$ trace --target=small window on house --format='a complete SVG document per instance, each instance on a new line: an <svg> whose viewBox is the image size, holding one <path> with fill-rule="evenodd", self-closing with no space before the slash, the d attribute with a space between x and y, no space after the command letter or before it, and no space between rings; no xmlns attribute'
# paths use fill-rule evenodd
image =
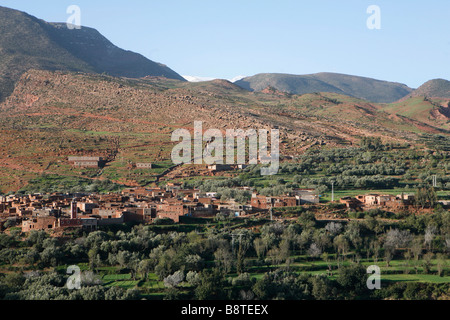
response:
<svg viewBox="0 0 450 320"><path fill-rule="evenodd" d="M52 227L52 225L48 225L48 228L51 229Z"/></svg>

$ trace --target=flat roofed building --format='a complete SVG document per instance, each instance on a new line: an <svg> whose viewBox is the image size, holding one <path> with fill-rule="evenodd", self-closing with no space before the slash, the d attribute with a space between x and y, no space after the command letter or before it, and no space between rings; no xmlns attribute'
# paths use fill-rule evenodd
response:
<svg viewBox="0 0 450 320"><path fill-rule="evenodd" d="M76 167L87 167L98 168L103 160L102 157L92 157L84 156L80 157L76 156L69 156L67 161L72 162L72 164Z"/></svg>
<svg viewBox="0 0 450 320"><path fill-rule="evenodd" d="M151 169L152 167L152 163L136 163L136 168L141 169Z"/></svg>
<svg viewBox="0 0 450 320"><path fill-rule="evenodd" d="M102 157L98 157L78 156L69 156L68 159L69 162L82 161L102 161Z"/></svg>

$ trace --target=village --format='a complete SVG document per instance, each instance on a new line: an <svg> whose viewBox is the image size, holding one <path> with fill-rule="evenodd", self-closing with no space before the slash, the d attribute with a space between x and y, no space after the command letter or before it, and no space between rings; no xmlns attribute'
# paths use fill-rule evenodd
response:
<svg viewBox="0 0 450 320"><path fill-rule="evenodd" d="M153 223L158 219L169 219L176 223L180 223L180 218L184 216L195 217L214 217L219 214L235 217L249 217L260 214L268 214L274 208L288 207L293 208L300 206L321 205L318 193L313 189L295 189L291 193L281 196L262 196L248 187L243 187L252 194L250 201L245 204L237 203L234 199L222 200L216 198L216 192L210 192L204 193L197 189L183 189L180 183L166 183L165 188L156 187L152 188L139 187L135 188L127 188L117 193L99 194L93 193L61 194L63 193L45 194L15 195L0 196L0 217L3 224L12 220L14 225L21 226L22 232L28 232L34 230L63 230L70 227L82 228L91 231L103 226L131 222L149 224ZM404 209L414 204L414 195L404 194L396 196L373 194L367 194L354 197L343 197L338 201L346 207L358 210L373 208L381 208L393 210Z"/></svg>
<svg viewBox="0 0 450 320"><path fill-rule="evenodd" d="M0 224L5 230L7 226L20 226L23 233L29 232L33 230L61 231L67 228L81 228L88 231L97 230L99 227L130 222L148 224L153 223L159 219L168 219L173 223L179 223L181 217L187 216L196 218L215 217L219 214L230 217L255 217L267 215L272 219L272 211L277 208L292 208L316 205L325 207L327 203L321 202L321 196L316 189L294 189L289 193L279 196L267 196L259 194L251 187L238 187L252 195L248 203L240 203L233 199L220 199L216 192L202 192L198 189L183 189L181 183L166 182L164 187L145 187L125 188L121 192L101 194L97 193L68 193L34 194L24 195L16 194L0 196ZM334 202L334 196L331 203L338 203L343 207L349 210L362 211L377 208L389 211L396 211L412 209L415 203L415 194L401 194L397 195L377 194L368 193L354 197L346 196ZM72 156L67 159L74 167L100 167L104 159L100 157L78 157ZM209 174L212 175L232 169L232 166L220 165L207 166ZM152 163L139 163L134 165L141 168L151 168ZM439 201L443 208L449 207L449 201ZM277 218L284 220L283 216Z"/></svg>

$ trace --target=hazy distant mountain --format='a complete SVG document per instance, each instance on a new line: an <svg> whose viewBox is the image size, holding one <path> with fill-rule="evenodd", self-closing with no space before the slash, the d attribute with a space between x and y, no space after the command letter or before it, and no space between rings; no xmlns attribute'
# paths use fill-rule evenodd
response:
<svg viewBox="0 0 450 320"><path fill-rule="evenodd" d="M421 96L433 98L450 98L450 81L443 79L435 79L428 81L421 86L410 94L411 97Z"/></svg>
<svg viewBox="0 0 450 320"><path fill-rule="evenodd" d="M48 23L23 12L3 7L0 7L0 100L11 93L15 83L24 72L30 69L60 70L105 73L114 76L135 77L158 76L185 81L181 76L166 66L152 61L139 54L118 48L94 29L86 27L70 30L65 23Z"/></svg>
<svg viewBox="0 0 450 320"><path fill-rule="evenodd" d="M347 95L373 102L382 103L386 103L396 101L411 93L414 90L403 84L379 80L363 77L333 73L321 73L305 75L282 74L274 73L262 73L234 82L243 88L252 91L261 91L268 87L271 87L278 90L294 94L301 94L319 92L329 92Z"/></svg>

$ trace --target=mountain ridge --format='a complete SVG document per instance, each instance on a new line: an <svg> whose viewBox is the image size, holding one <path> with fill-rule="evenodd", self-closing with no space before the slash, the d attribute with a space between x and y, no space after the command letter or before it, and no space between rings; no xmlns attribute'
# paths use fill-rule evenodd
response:
<svg viewBox="0 0 450 320"><path fill-rule="evenodd" d="M338 73L320 72L320 73L301 75L278 73L262 73L247 77L234 83L250 91L260 91L270 86L280 91L295 94L301 94L319 92L329 92L342 94L366 100L371 102L382 103L394 102L411 93L413 89L401 83L379 80L365 77L342 74Z"/></svg>
<svg viewBox="0 0 450 320"><path fill-rule="evenodd" d="M428 81L423 84L406 97L414 97L421 96L431 98L437 98L450 99L450 81L440 78L432 79Z"/></svg>
<svg viewBox="0 0 450 320"><path fill-rule="evenodd" d="M65 23L50 23L21 11L0 6L0 101L4 100L13 90L15 84L23 73L30 69L40 69L52 71L57 70L96 73L105 73L115 76L133 77L160 76L185 81L185 79L166 66L152 61L139 54L119 48L113 44L95 29L87 27L70 30Z"/></svg>

